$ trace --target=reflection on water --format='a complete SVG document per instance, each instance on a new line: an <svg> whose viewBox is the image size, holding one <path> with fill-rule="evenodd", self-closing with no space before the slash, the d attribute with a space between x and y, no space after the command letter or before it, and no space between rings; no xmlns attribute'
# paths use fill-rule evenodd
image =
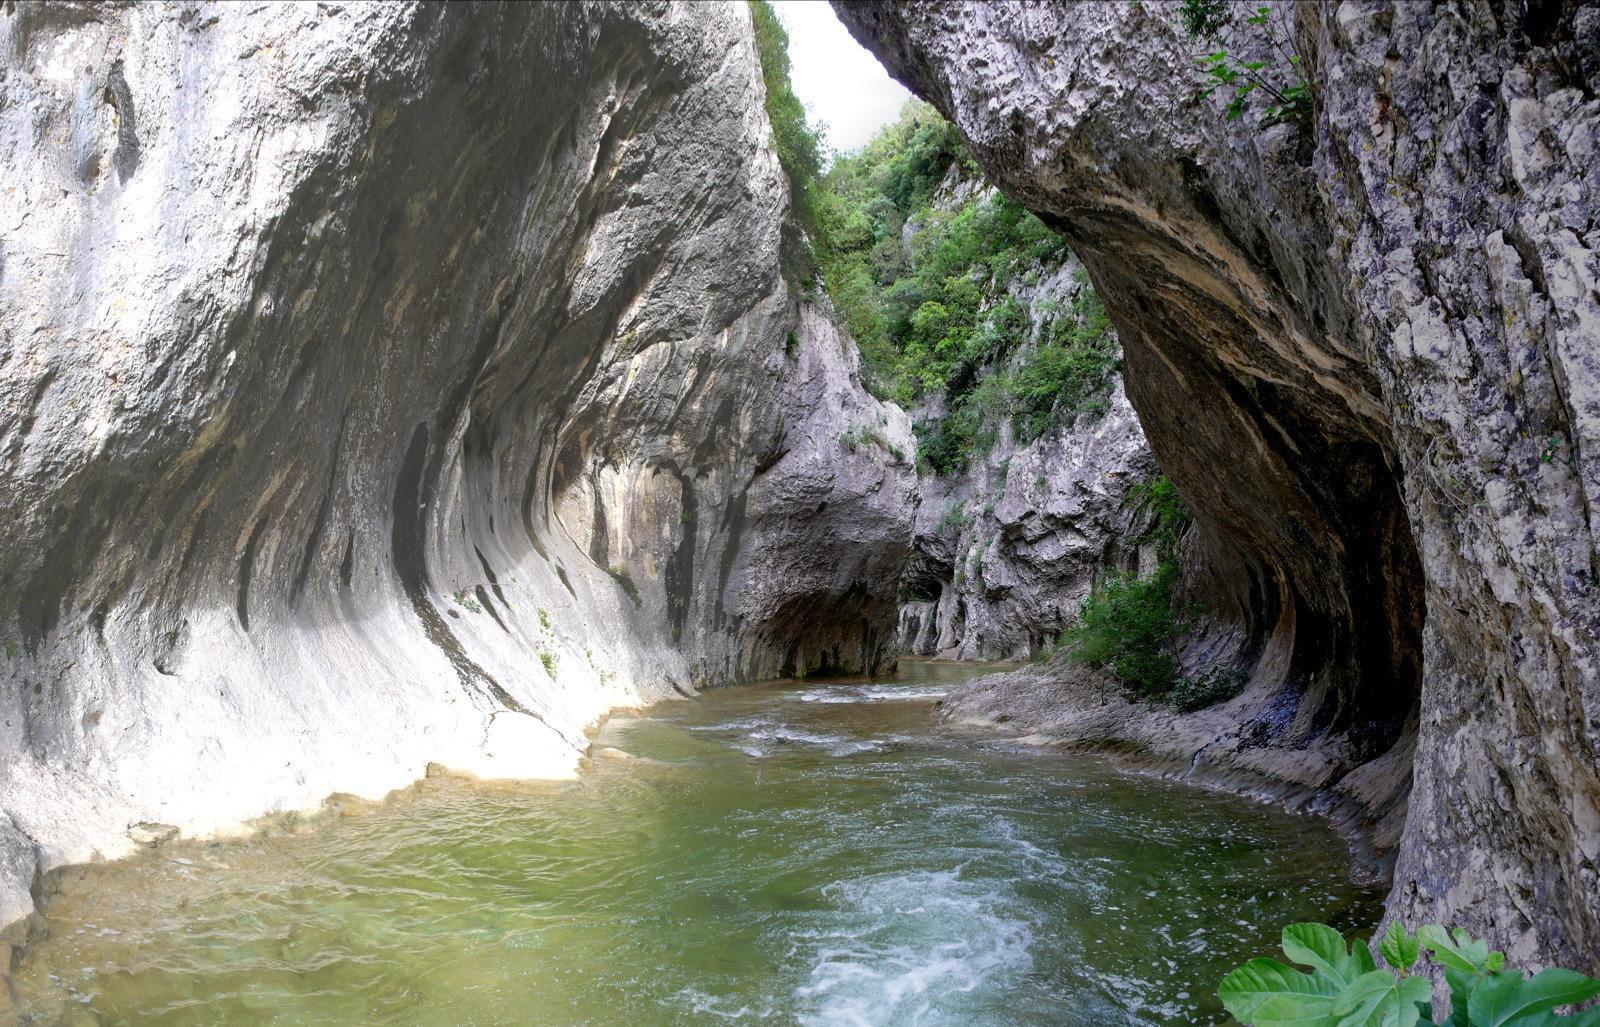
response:
<svg viewBox="0 0 1600 1027"><path fill-rule="evenodd" d="M1324 825L1229 796L1117 773L1092 756L1046 753L935 722L932 701L973 668L908 662L895 680L792 683L731 690L609 722L596 743L640 758L596 759L580 783L490 788L436 780L404 798L294 836L168 849L132 863L71 873L47 911L51 936L28 956L14 984L37 1022L701 1024L727 1022L818 1024L1178 1024L1222 1022L1214 982L1240 960L1272 949L1281 923L1315 917L1348 929L1376 921L1376 896L1348 883L1343 846Z"/></svg>

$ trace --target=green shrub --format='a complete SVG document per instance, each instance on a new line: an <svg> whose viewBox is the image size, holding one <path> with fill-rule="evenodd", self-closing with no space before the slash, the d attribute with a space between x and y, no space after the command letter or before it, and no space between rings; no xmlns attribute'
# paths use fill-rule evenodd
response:
<svg viewBox="0 0 1600 1027"><path fill-rule="evenodd" d="M1144 697L1160 697L1169 693L1178 679L1179 663L1167 649L1181 628L1180 618L1171 604L1176 577L1176 564L1164 561L1153 574L1143 579L1129 573L1113 572L1098 582L1083 604L1079 623L1066 631L1063 640L1072 645L1071 660L1110 670L1128 687Z"/></svg>
<svg viewBox="0 0 1600 1027"><path fill-rule="evenodd" d="M558 669L559 662L557 654L550 650L541 648L539 651L539 659L546 672L552 679L556 677Z"/></svg>
<svg viewBox="0 0 1600 1027"><path fill-rule="evenodd" d="M1270 100L1260 120L1263 126L1289 120L1307 126L1314 117L1313 97L1303 73L1303 58L1295 51L1292 34L1275 18L1271 6L1258 6L1245 20L1265 43L1267 58L1247 60L1224 49L1199 57L1201 77L1209 84L1197 94L1203 100L1219 90L1231 92L1225 115L1229 121L1241 117L1257 90ZM1230 23L1237 7L1223 0L1184 0L1180 8L1180 21L1191 39L1213 39Z"/></svg>
<svg viewBox="0 0 1600 1027"><path fill-rule="evenodd" d="M638 588L624 569L616 566L609 567L607 571L636 605L642 605L642 598Z"/></svg>
<svg viewBox="0 0 1600 1027"><path fill-rule="evenodd" d="M1179 678L1165 697L1165 701L1182 712L1193 712L1219 703L1238 695L1247 681L1247 675L1241 668L1215 666L1196 676Z"/></svg>
<svg viewBox="0 0 1600 1027"><path fill-rule="evenodd" d="M1422 926L1414 936L1397 922L1392 924L1378 947L1386 968L1379 969L1366 945L1358 940L1348 946L1337 930L1320 923L1297 923L1282 929L1282 950L1292 963L1312 968L1308 973L1272 959L1254 958L1222 979L1218 993L1226 1009L1242 1024L1257 1027L1417 1027L1557 1027L1595 1027L1600 1024L1600 1009L1560 1016L1552 1011L1559 1007L1578 1004L1600 995L1600 981L1563 969L1546 969L1530 977L1504 967L1504 955L1460 929L1450 932L1439 926ZM1451 1016L1433 1006L1430 979L1422 973L1412 974L1420 958L1442 972L1451 995Z"/></svg>
<svg viewBox="0 0 1600 1027"><path fill-rule="evenodd" d="M1127 502L1136 509L1148 512L1151 516L1151 526L1144 540L1154 543L1159 557L1164 561L1175 561L1183 534L1192 520L1192 515L1171 481L1163 474L1136 485L1128 491Z"/></svg>

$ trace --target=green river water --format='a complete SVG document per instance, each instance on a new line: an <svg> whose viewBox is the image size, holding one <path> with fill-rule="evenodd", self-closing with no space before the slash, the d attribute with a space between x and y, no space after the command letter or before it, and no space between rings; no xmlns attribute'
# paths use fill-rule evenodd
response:
<svg viewBox="0 0 1600 1027"><path fill-rule="evenodd" d="M1347 930L1376 922L1378 895L1349 883L1345 846L1323 823L1223 794L1119 772L1097 757L1042 751L935 720L936 696L980 668L909 662L895 679L792 682L727 690L608 721L596 743L638 757L595 759L577 783L496 787L434 779L402 797L296 834L159 850L136 861L69 872L46 910L50 936L30 951L13 983L27 1023L674 1024L1224 1024L1214 984L1243 958L1272 951L1282 923L1320 918Z"/></svg>

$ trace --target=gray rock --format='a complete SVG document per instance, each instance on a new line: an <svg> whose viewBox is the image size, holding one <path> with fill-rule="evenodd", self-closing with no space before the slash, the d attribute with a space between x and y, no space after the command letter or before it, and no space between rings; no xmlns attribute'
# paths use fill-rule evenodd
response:
<svg viewBox="0 0 1600 1027"><path fill-rule="evenodd" d="M1303 55L1317 106L1314 124L1262 126L1260 104L1233 122L1222 117L1226 95L1197 99L1196 44L1177 28L1175 3L1135 4L837 4L839 15L895 74L954 120L988 174L1066 235L1111 311L1126 353L1128 391L1160 464L1195 510L1209 560L1206 593L1234 621L1257 688L1294 701L1248 726L1276 748L1343 749L1328 778L1405 817L1388 909L1408 922L1444 921L1487 935L1513 958L1600 970L1600 599L1595 588L1594 496L1600 493L1600 258L1596 258L1600 16L1590 4L1339 3L1272 6ZM1238 23L1220 44L1235 54L1277 61L1257 29ZM1374 767L1411 760L1411 793L1385 797Z"/></svg>
<svg viewBox="0 0 1600 1027"><path fill-rule="evenodd" d="M32 862L0 877L0 923L26 912L33 870L133 851L128 824L167 824L189 838L242 829L262 814L313 807L333 790L373 798L422 776L430 763L484 776L569 775L588 745L583 729L609 710L799 666L881 667L911 517L904 474L822 437L817 410L878 412L776 271L788 194L771 143L747 10L734 4L325 4L308 5L3 5L0 14L0 510L0 812L31 840ZM840 506L815 544L785 497L823 495ZM827 570L790 576L796 546ZM865 509L875 518L858 533L844 522Z"/></svg>
<svg viewBox="0 0 1600 1027"><path fill-rule="evenodd" d="M892 669L898 654L895 631L898 585L912 547L912 516L917 505L916 445L907 415L895 405L877 401L862 387L857 350L820 302L801 304L794 364L780 400L787 417L775 464L755 478L740 514L748 539L738 548L728 591L735 617L749 628L749 643L769 658L752 664L748 676L802 675L827 671L877 672Z"/></svg>

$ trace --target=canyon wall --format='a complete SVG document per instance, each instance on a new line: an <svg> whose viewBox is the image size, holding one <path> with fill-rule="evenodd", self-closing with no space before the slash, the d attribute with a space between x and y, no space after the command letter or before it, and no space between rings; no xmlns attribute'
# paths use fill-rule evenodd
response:
<svg viewBox="0 0 1600 1027"><path fill-rule="evenodd" d="M1239 760L1264 751L1284 767L1306 752L1321 786L1366 797L1374 819L1403 819L1388 909L1411 924L1439 920L1486 935L1513 958L1600 970L1600 612L1593 523L1600 472L1600 266L1597 250L1600 7L1559 0L1498 5L1359 2L1273 5L1268 17L1301 54L1315 116L1273 122L1259 93L1228 119L1229 91L1203 96L1197 56L1220 49L1293 75L1263 28L1238 18L1217 41L1192 40L1179 25L1178 3L1146 3L1041 5L836 3L841 20L901 79L955 122L978 161L999 186L1064 233L1111 312L1125 351L1127 389L1159 462L1194 511L1214 610L1233 625L1232 652L1254 670L1228 735ZM1409 761L1410 790L1379 785Z"/></svg>
<svg viewBox="0 0 1600 1027"><path fill-rule="evenodd" d="M788 195L771 143L748 11L743 4L392 4L323 5L5 5L0 8L0 504L0 927L27 915L39 871L183 835L229 831L266 812L312 807L334 790L377 796L421 776L431 763L491 777L569 774L587 747L585 728L606 710L780 672L880 669L894 662L895 588L910 545L915 478L908 464L842 442L841 420L872 421L885 437L912 446L906 416L861 391L852 348L777 273Z"/></svg>
<svg viewBox="0 0 1600 1027"><path fill-rule="evenodd" d="M1060 425L1024 443L1007 417L992 425L996 442L959 472L941 476L923 469L913 554L902 586L901 637L904 651L922 656L959 659L1026 659L1053 642L1073 622L1096 577L1112 567L1134 568L1154 558L1149 546L1140 546L1147 520L1133 492L1159 474L1118 375L1092 410L1065 416ZM1077 259L1070 257L1032 282L1012 282L1007 293L1027 310L1026 339L988 373L1001 373L1026 359L1056 316L1072 317L1071 307L1088 285ZM910 412L915 420L938 414L943 398L939 395Z"/></svg>

